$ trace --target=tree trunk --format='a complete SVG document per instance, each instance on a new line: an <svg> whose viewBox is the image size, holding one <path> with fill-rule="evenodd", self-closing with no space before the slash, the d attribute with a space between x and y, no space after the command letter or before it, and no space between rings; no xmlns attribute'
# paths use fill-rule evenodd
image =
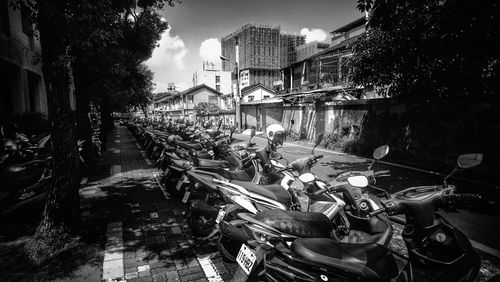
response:
<svg viewBox="0 0 500 282"><path fill-rule="evenodd" d="M54 170L53 183L49 193L42 219L34 235L26 246L27 253L35 262L39 263L50 257L59 251L65 249L73 240L73 236L77 233L80 218L79 199L78 151L76 141L75 114L71 109L70 100L72 81L68 37L66 33L65 5L64 1L39 0L38 21L42 50L43 70L47 94L49 113L49 119L53 152L53 162Z"/></svg>

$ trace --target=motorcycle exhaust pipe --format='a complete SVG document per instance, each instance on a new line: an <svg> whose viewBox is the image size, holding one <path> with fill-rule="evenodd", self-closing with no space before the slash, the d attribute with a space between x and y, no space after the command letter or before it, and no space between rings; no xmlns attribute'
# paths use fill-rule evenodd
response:
<svg viewBox="0 0 500 282"><path fill-rule="evenodd" d="M206 215L206 216L214 218L217 217L218 213L219 213L219 209L212 206L206 203L201 200L197 200L192 202L192 212L194 213Z"/></svg>

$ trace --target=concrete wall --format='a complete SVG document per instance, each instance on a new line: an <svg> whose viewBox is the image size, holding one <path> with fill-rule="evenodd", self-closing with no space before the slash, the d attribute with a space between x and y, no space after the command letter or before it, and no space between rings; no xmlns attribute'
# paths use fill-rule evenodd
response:
<svg viewBox="0 0 500 282"><path fill-rule="evenodd" d="M287 131L290 136L313 141L318 133L341 133L345 128L359 132L359 151L364 154L382 144L390 144L393 156L409 156L413 159L424 159L430 162L445 162L452 165L460 153L482 152L486 155L484 162L500 169L500 152L497 148L498 139L493 138L494 133L500 131L500 121L496 113L500 103L496 100L479 101L475 100L446 100L430 102L412 103L394 99L372 99L370 100L346 101L336 103L319 105L306 104L298 105L282 105L281 103L253 105L242 105L242 117L244 129L255 125L258 130L262 130L271 123L281 123Z"/></svg>
<svg viewBox="0 0 500 282"><path fill-rule="evenodd" d="M271 124L277 123L281 124L283 119L283 108L281 103L272 103L253 105L247 105L241 104L242 128L249 128L253 126L259 131L264 131L267 126Z"/></svg>

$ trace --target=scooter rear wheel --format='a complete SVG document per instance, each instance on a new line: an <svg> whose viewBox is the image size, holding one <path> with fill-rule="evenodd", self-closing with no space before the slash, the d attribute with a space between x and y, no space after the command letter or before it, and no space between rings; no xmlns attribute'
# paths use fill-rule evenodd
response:
<svg viewBox="0 0 500 282"><path fill-rule="evenodd" d="M215 226L215 220L214 218L206 217L202 214L196 213L194 213L193 214L191 204L186 214L188 226L195 237L205 237L209 235L212 231Z"/></svg>
<svg viewBox="0 0 500 282"><path fill-rule="evenodd" d="M241 243L236 242L233 240L227 237L228 236L221 235L217 241L217 245L219 252L224 260L228 261L233 263L236 262L236 257L238 254L239 250L241 247Z"/></svg>

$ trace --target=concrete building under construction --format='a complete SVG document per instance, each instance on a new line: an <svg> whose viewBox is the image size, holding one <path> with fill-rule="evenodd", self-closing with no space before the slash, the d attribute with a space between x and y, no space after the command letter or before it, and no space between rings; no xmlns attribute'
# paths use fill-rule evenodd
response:
<svg viewBox="0 0 500 282"><path fill-rule="evenodd" d="M281 34L280 27L274 27L252 24L247 24L240 27L230 34L221 39L222 54L227 60L223 61L223 71L233 71L233 83L236 87L237 76L236 73L239 72L239 76L240 82L239 89L258 84L273 88L279 84L282 79L280 73L281 66L289 63L289 55L293 57L294 47L304 43L305 37L299 35Z"/></svg>

